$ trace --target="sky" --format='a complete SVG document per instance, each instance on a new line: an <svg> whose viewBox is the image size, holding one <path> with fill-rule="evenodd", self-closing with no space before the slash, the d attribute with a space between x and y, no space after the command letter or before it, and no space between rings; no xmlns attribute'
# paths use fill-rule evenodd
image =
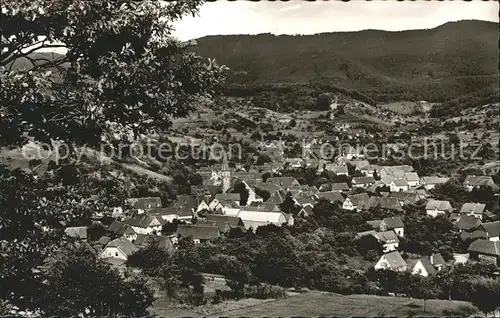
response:
<svg viewBox="0 0 500 318"><path fill-rule="evenodd" d="M434 28L447 22L468 19L484 20L498 22L499 3L495 1L486 1L474 0L470 2L458 1L431 1L399 2L394 0L384 1L378 0L374 1L354 0L349 2L333 1L317 1L313 2L297 0L285 2L278 1L274 2L264 1L257 2L241 0L232 2L221 0L206 3L200 8L199 17L186 17L174 24L176 31L172 34L180 40L189 40L209 35L232 34L255 34L262 33L285 34L309 34L340 31L356 31L368 29L390 30L390 31Z"/></svg>

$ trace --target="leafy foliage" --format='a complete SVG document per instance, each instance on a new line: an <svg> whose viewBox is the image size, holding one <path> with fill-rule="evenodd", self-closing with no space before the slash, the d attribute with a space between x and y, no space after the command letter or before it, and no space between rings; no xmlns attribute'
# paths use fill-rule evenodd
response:
<svg viewBox="0 0 500 318"><path fill-rule="evenodd" d="M81 314L114 316L119 315L143 315L147 313L147 308L153 303L153 294L142 282L134 280L124 281L116 270L111 269L107 264L97 261L93 253L87 249L81 247L68 251L50 264L44 285L41 290L42 296L39 306L45 315L62 315L73 316Z"/></svg>
<svg viewBox="0 0 500 318"><path fill-rule="evenodd" d="M62 140L70 144L96 146L103 140L110 141L132 132L136 135L155 129L168 127L172 116L185 116L190 109L191 103L200 97L212 93L214 86L223 79L223 67L217 66L212 60L207 64L198 56L191 51L189 43L181 43L171 37L172 22L187 14L195 14L201 1L194 0L164 4L156 1L134 2L83 1L79 0L59 2L39 0L34 2L12 1L3 6L1 18L2 40L0 61L2 86L0 90L1 109L0 134L4 143L20 145L26 142L28 137L50 144L50 140ZM54 58L40 57L38 53L42 50L64 48L67 52ZM15 63L23 59L28 61L24 65L16 67Z"/></svg>
<svg viewBox="0 0 500 318"><path fill-rule="evenodd" d="M73 160L77 146L97 147L105 143L129 142L140 134L169 127L172 117L185 116L191 109L193 102L203 97L210 97L224 76L224 69L212 60L206 61L191 51L191 43L182 43L171 37L172 23L186 14L195 14L202 1L194 0L167 3L155 1L87 1L77 0L57 2L44 0L16 0L3 4L0 20L2 35L0 46L0 146L21 146L32 140L55 146L63 142L68 146ZM124 182L106 170L93 166L51 162L48 175L34 175L0 166L0 239L2 243L0 257L0 299L23 309L39 309L50 315L73 315L91 313L97 315L143 315L153 299L140 281L126 281L86 252L60 256L61 246L75 243L63 235L64 226L89 225L93 213L107 214L107 207L122 205L125 196L161 192L170 197L172 190L163 183L151 182L149 178L134 177L135 190L129 192ZM202 278L194 272L180 271L182 279L190 281L198 296L202 290ZM45 281L40 273L50 256L63 257L56 261ZM191 172L181 170L176 181ZM64 50L64 54L46 53L55 49ZM201 182L193 175L192 184Z"/></svg>

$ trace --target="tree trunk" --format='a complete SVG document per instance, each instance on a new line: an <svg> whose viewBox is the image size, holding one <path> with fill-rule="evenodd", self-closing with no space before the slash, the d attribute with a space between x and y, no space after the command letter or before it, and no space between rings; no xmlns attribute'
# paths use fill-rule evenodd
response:
<svg viewBox="0 0 500 318"><path fill-rule="evenodd" d="M426 312L426 301L428 300L424 299L424 312Z"/></svg>

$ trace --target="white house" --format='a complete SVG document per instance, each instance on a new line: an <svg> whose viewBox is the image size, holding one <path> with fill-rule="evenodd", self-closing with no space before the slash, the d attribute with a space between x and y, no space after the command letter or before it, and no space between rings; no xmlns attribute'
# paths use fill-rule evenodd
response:
<svg viewBox="0 0 500 318"><path fill-rule="evenodd" d="M464 203L460 211L460 215L466 215L473 216L481 220L482 220L483 215L485 208L485 204L477 203Z"/></svg>
<svg viewBox="0 0 500 318"><path fill-rule="evenodd" d="M243 222L246 229L251 229L255 231L257 227L272 224L280 226L288 222L287 218L284 214L279 212L249 211L241 210L238 216Z"/></svg>
<svg viewBox="0 0 500 318"><path fill-rule="evenodd" d="M449 179L450 178L433 176L429 176L427 177L422 177L420 181L420 184L423 185L426 190L430 190L435 188L435 186L439 184L446 183Z"/></svg>
<svg viewBox="0 0 500 318"><path fill-rule="evenodd" d="M375 173L379 168L379 166L377 165L372 165L370 164L360 169L360 170L365 176L369 176L373 177L373 176Z"/></svg>
<svg viewBox="0 0 500 318"><path fill-rule="evenodd" d="M347 176L348 175L348 171L347 166L338 165L331 163L329 163L325 165L324 170L330 171L336 174L337 175L343 175Z"/></svg>
<svg viewBox="0 0 500 318"><path fill-rule="evenodd" d="M120 217L121 215L122 217L123 212L123 208L121 207L114 207L112 208L112 212L111 214L112 218L116 218L115 219Z"/></svg>
<svg viewBox="0 0 500 318"><path fill-rule="evenodd" d="M109 242L103 249L99 255L99 259L111 260L115 260L119 262L119 263L123 263L127 261L128 257L135 253L138 249L137 247L124 237L121 237L116 239Z"/></svg>
<svg viewBox="0 0 500 318"><path fill-rule="evenodd" d="M379 225L379 230L382 232L391 230L395 232L395 234L399 237L404 237L404 225L400 217L387 217L383 219L382 219Z"/></svg>
<svg viewBox="0 0 500 318"><path fill-rule="evenodd" d="M133 243L137 238L138 235L132 227L128 226L124 232L123 236L129 241Z"/></svg>
<svg viewBox="0 0 500 318"><path fill-rule="evenodd" d="M208 204L203 200L202 200L198 206L196 210L196 212L199 212L204 210L208 210L210 209Z"/></svg>
<svg viewBox="0 0 500 318"><path fill-rule="evenodd" d="M222 209L222 214L228 216L232 216L236 217L239 213L241 211L241 207L237 204L233 202L230 202L226 203L222 203L220 206L221 211Z"/></svg>
<svg viewBox="0 0 500 318"><path fill-rule="evenodd" d="M389 185L391 193L392 192L397 192L408 191L409 187L409 186L406 180L402 179L395 179L397 180L393 180Z"/></svg>
<svg viewBox="0 0 500 318"><path fill-rule="evenodd" d="M366 188L374 184L375 183L375 179L372 177L354 177L352 180L352 187L359 187Z"/></svg>
<svg viewBox="0 0 500 318"><path fill-rule="evenodd" d="M391 230L391 231L380 232L376 232L374 235L377 240L383 245L383 249L384 253L397 250L399 245L399 241L398 237L395 232Z"/></svg>
<svg viewBox="0 0 500 318"><path fill-rule="evenodd" d="M378 262L374 265L375 270L390 270L402 272L407 270L407 264L402 257L398 251L395 251L388 253L381 256Z"/></svg>
<svg viewBox="0 0 500 318"><path fill-rule="evenodd" d="M149 215L136 215L135 217L124 220L124 223L130 225L135 232L139 234L144 234L146 235L160 233L162 229L162 225L157 217Z"/></svg>
<svg viewBox="0 0 500 318"><path fill-rule="evenodd" d="M434 217L438 216L439 215L445 215L446 213L450 213L453 209L449 201L434 200L432 199L427 202L425 209L427 214L428 215Z"/></svg>
<svg viewBox="0 0 500 318"><path fill-rule="evenodd" d="M140 198L132 198L126 199L126 203L132 207L133 208L137 209L138 214L141 214L145 212L145 210L153 208L157 208L162 207L162 203L160 197L144 197Z"/></svg>
<svg viewBox="0 0 500 318"><path fill-rule="evenodd" d="M412 270L412 275L420 275L424 277L428 277L429 276L434 275L443 269L446 265L446 263L440 254L431 254L433 255L423 257L419 260L417 262L414 266Z"/></svg>
<svg viewBox="0 0 500 318"><path fill-rule="evenodd" d="M356 207L348 196L343 203L342 205L342 209L351 211L356 209L357 205Z"/></svg>
<svg viewBox="0 0 500 318"><path fill-rule="evenodd" d="M493 222L489 222L483 223L479 225L478 230L486 232L486 235L489 241L499 241L500 231L500 221L495 221Z"/></svg>
<svg viewBox="0 0 500 318"><path fill-rule="evenodd" d="M416 172L407 172L409 173L405 173L405 179L410 187L416 187L420 186L420 178Z"/></svg>

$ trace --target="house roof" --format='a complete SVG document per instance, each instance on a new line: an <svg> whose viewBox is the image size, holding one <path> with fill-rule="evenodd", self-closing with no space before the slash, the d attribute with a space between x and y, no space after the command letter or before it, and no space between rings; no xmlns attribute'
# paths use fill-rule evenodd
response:
<svg viewBox="0 0 500 318"><path fill-rule="evenodd" d="M407 172L409 173L405 173L405 177L406 181L411 182L415 182L420 181L420 178L416 172Z"/></svg>
<svg viewBox="0 0 500 318"><path fill-rule="evenodd" d="M394 210L402 210L402 207L398 199L393 197L379 197L377 201L378 201L378 205L380 208Z"/></svg>
<svg viewBox="0 0 500 318"><path fill-rule="evenodd" d="M412 166L408 165L398 165L396 166L392 166L392 168L399 170L400 170L406 173L413 172L414 170Z"/></svg>
<svg viewBox="0 0 500 318"><path fill-rule="evenodd" d="M312 206L308 205L304 207L300 210L304 210L305 214L308 214L306 215L310 216L314 215L313 208Z"/></svg>
<svg viewBox="0 0 500 318"><path fill-rule="evenodd" d="M360 169L363 171L376 171L380 169L380 167L378 165L370 164Z"/></svg>
<svg viewBox="0 0 500 318"><path fill-rule="evenodd" d="M440 253L436 253L436 254L431 255L430 259L432 264L435 266L441 265L442 266L446 265L446 262Z"/></svg>
<svg viewBox="0 0 500 318"><path fill-rule="evenodd" d="M477 203L464 203L460 211L460 213L468 213L479 214L483 214L485 208L485 204Z"/></svg>
<svg viewBox="0 0 500 318"><path fill-rule="evenodd" d="M428 210L434 210L436 209L440 211L451 211L452 208L450 203L447 201L438 200L430 199L427 203L425 209Z"/></svg>
<svg viewBox="0 0 500 318"><path fill-rule="evenodd" d="M223 194L216 194L214 198L220 202L223 201L240 201L240 193L225 193Z"/></svg>
<svg viewBox="0 0 500 318"><path fill-rule="evenodd" d="M253 211L247 211L243 210L239 212L238 217L242 219L244 223L246 221L266 222L275 223L279 223L282 216L285 220L283 213L279 212L275 212Z"/></svg>
<svg viewBox="0 0 500 318"><path fill-rule="evenodd" d="M356 194L348 196L352 203L360 209L369 209L370 202L370 198L368 194L366 193L359 193L361 194Z"/></svg>
<svg viewBox="0 0 500 318"><path fill-rule="evenodd" d="M368 166L369 164L370 163L366 160L351 160L351 161L347 163L349 163L354 166L359 170L363 168Z"/></svg>
<svg viewBox="0 0 500 318"><path fill-rule="evenodd" d="M176 208L173 206L166 206L168 207L154 208L148 209L147 208L146 213L150 214L165 215L178 215L180 209Z"/></svg>
<svg viewBox="0 0 500 318"><path fill-rule="evenodd" d="M336 174L347 174L348 172L348 168L345 166L338 165L331 163L329 163L325 165L324 169L327 170L334 172Z"/></svg>
<svg viewBox="0 0 500 318"><path fill-rule="evenodd" d="M446 265L446 263L442 257L441 254L437 253L439 254L434 254L430 256L423 256L420 260L422 264L426 270L429 275L435 275L437 272L436 267L438 266L442 266Z"/></svg>
<svg viewBox="0 0 500 318"><path fill-rule="evenodd" d="M478 239L478 238L487 239L487 234L485 231L476 229L478 230L476 230L472 232L469 232L465 231L460 234L460 239L463 241Z"/></svg>
<svg viewBox="0 0 500 318"><path fill-rule="evenodd" d="M137 237L136 238L133 242L134 245L139 246L139 247L144 245L146 240L147 235L139 233L137 233Z"/></svg>
<svg viewBox="0 0 500 318"><path fill-rule="evenodd" d="M382 220L386 225L387 229L389 229L404 228L404 225L400 217L387 217Z"/></svg>
<svg viewBox="0 0 500 318"><path fill-rule="evenodd" d="M404 178L405 174L405 171L400 168L402 166L382 166L384 167L380 167L380 174L383 175L390 177L398 178Z"/></svg>
<svg viewBox="0 0 500 318"><path fill-rule="evenodd" d="M347 183L331 183L331 189L334 191L341 191L346 190L346 191L350 189Z"/></svg>
<svg viewBox="0 0 500 318"><path fill-rule="evenodd" d="M154 207L161 207L162 203L160 197L143 197L139 198L130 198L126 199L126 203L133 207L133 208L140 209L146 209Z"/></svg>
<svg viewBox="0 0 500 318"><path fill-rule="evenodd" d="M87 227L85 226L80 226L78 227L67 227L65 230L65 232L68 236L80 239L87 239Z"/></svg>
<svg viewBox="0 0 500 318"><path fill-rule="evenodd" d="M286 195L285 191L284 190L281 190L274 192L266 202L267 203L269 203L280 204L284 202Z"/></svg>
<svg viewBox="0 0 500 318"><path fill-rule="evenodd" d="M404 179L398 179L394 180L394 182L395 186L399 187L403 187L408 186L408 182Z"/></svg>
<svg viewBox="0 0 500 318"><path fill-rule="evenodd" d="M271 177L266 180L266 183L271 183L280 186L285 189L289 188L294 182L298 182L297 181L294 177Z"/></svg>
<svg viewBox="0 0 500 318"><path fill-rule="evenodd" d="M382 255L387 261L392 269L396 269L407 265L407 264L404 260L401 255L398 251L392 251L392 252Z"/></svg>
<svg viewBox="0 0 500 318"><path fill-rule="evenodd" d="M198 206L198 198L194 195L178 195L175 202L173 206L176 208L184 209L182 208L196 209Z"/></svg>
<svg viewBox="0 0 500 318"><path fill-rule="evenodd" d="M482 176L468 175L465 179L463 184L466 186L472 186L476 187L483 186L489 186L495 189L498 189L498 186L495 184L490 176Z"/></svg>
<svg viewBox="0 0 500 318"><path fill-rule="evenodd" d="M375 179L373 177L367 176L369 177L354 177L352 180L353 183L358 184L365 185L363 184L375 183Z"/></svg>
<svg viewBox="0 0 500 318"><path fill-rule="evenodd" d="M459 217L458 221L455 223L455 227L461 230L470 230L475 228L481 225L481 220L471 215L464 215Z"/></svg>
<svg viewBox="0 0 500 318"><path fill-rule="evenodd" d="M302 194L295 197L295 200L302 206L308 204L314 205L315 201L315 196L307 195Z"/></svg>
<svg viewBox="0 0 500 318"><path fill-rule="evenodd" d="M119 249L127 256L129 256L136 252L138 249L137 247L124 237L120 237L111 241L106 245L105 249L109 247L115 247Z"/></svg>
<svg viewBox="0 0 500 318"><path fill-rule="evenodd" d="M343 203L345 200L343 196L338 192L332 191L328 191L330 192L322 192L317 194L318 198L320 199L324 199L330 202L338 202Z"/></svg>
<svg viewBox="0 0 500 318"><path fill-rule="evenodd" d="M106 245L110 240L111 239L107 236L103 236L95 243L102 245Z"/></svg>
<svg viewBox="0 0 500 318"><path fill-rule="evenodd" d="M232 228L240 226L244 226L243 225L241 218L233 216L221 215L208 214L206 218L207 221L211 221L215 222L215 226L220 228L220 226L226 223Z"/></svg>
<svg viewBox="0 0 500 318"><path fill-rule="evenodd" d="M115 235L116 235L120 236L124 234L127 228L131 227L130 226L124 223L117 220L114 220L109 226L107 230Z"/></svg>
<svg viewBox="0 0 500 318"><path fill-rule="evenodd" d="M218 193L221 189L222 188L218 185L191 185L191 193L199 195L207 194L208 195L214 195Z"/></svg>
<svg viewBox="0 0 500 318"><path fill-rule="evenodd" d="M358 231L357 236L360 237L368 235L371 235L375 237L376 237L376 233L378 233L374 230L369 230L367 231L359 232Z"/></svg>
<svg viewBox="0 0 500 318"><path fill-rule="evenodd" d="M383 243L395 243L399 242L398 236L396 235L394 231L390 230L391 231L377 232L375 235L377 239Z"/></svg>
<svg viewBox="0 0 500 318"><path fill-rule="evenodd" d="M149 215L140 214L130 218L126 219L125 218L124 223L129 225L132 226L143 228L145 228L149 227L151 223L157 221L159 222L157 218L153 216Z"/></svg>
<svg viewBox="0 0 500 318"><path fill-rule="evenodd" d="M409 200L413 202L415 202L419 199L417 199L417 194L413 192L392 192L390 193L390 197L392 197L396 198L400 201Z"/></svg>
<svg viewBox="0 0 500 318"><path fill-rule="evenodd" d="M500 236L500 221L493 221L495 222L490 222L482 223L479 228L484 230L484 231L488 233L489 238L498 237Z"/></svg>
<svg viewBox="0 0 500 318"><path fill-rule="evenodd" d="M425 269L428 275L435 275L437 272L436 268L434 267L430 261L430 260L429 256L425 256L421 258L420 261Z"/></svg>
<svg viewBox="0 0 500 318"><path fill-rule="evenodd" d="M469 253L472 252L489 255L496 256L500 256L500 241L491 241L483 239L479 239L473 242L472 242L468 249Z"/></svg>
<svg viewBox="0 0 500 318"><path fill-rule="evenodd" d="M219 203L221 204L221 205L226 208L231 208L236 209L240 208L240 207L239 203L237 203L234 201L223 201Z"/></svg>
<svg viewBox="0 0 500 318"><path fill-rule="evenodd" d="M393 181L397 180L392 176L383 176L385 177L381 177L380 180L384 185L390 185Z"/></svg>
<svg viewBox="0 0 500 318"><path fill-rule="evenodd" d="M428 185L444 183L443 178L440 178L436 176L425 176L421 178L421 182Z"/></svg>
<svg viewBox="0 0 500 318"><path fill-rule="evenodd" d="M367 224L374 229L378 229L380 226L380 222L381 224L382 220L370 220L365 222L367 223Z"/></svg>
<svg viewBox="0 0 500 318"><path fill-rule="evenodd" d="M277 212L281 212L280 206L276 204L268 201L264 202L253 202L255 203L244 207L243 206L244 210L251 211L260 211Z"/></svg>
<svg viewBox="0 0 500 318"><path fill-rule="evenodd" d="M190 225L178 225L176 233L182 237L186 237L190 236L194 239L206 240L216 238L220 236L219 228L212 226Z"/></svg>
<svg viewBox="0 0 500 318"><path fill-rule="evenodd" d="M267 191L270 195L274 195L273 194L281 189L281 187L272 183L261 183L255 186L255 188L256 188Z"/></svg>

